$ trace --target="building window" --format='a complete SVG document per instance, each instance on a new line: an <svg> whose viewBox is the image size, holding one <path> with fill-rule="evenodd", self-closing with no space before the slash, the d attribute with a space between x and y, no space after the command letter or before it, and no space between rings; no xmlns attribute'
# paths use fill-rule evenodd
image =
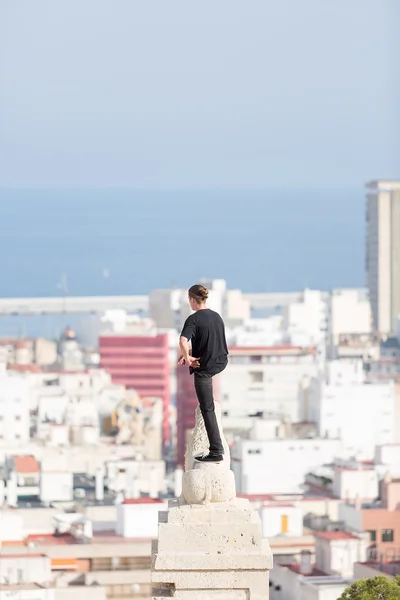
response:
<svg viewBox="0 0 400 600"><path fill-rule="evenodd" d="M260 448L257 448L253 449L248 449L248 454L261 454L261 450Z"/></svg>
<svg viewBox="0 0 400 600"><path fill-rule="evenodd" d="M253 363L261 363L262 361L262 356L260 355L251 355L250 358L250 362Z"/></svg>
<svg viewBox="0 0 400 600"><path fill-rule="evenodd" d="M368 532L370 535L370 541L372 542L376 542L376 530L368 530Z"/></svg>
<svg viewBox="0 0 400 600"><path fill-rule="evenodd" d="M263 381L263 372L261 371L251 371L253 372L249 372L250 382L253 383L262 383Z"/></svg>
<svg viewBox="0 0 400 600"><path fill-rule="evenodd" d="M381 538L382 542L390 543L394 541L394 531L391 529L383 529L381 532Z"/></svg>

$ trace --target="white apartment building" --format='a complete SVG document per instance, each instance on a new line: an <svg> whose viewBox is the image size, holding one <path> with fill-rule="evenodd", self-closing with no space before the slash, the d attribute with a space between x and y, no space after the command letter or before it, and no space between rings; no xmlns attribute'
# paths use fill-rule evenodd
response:
<svg viewBox="0 0 400 600"><path fill-rule="evenodd" d="M325 332L327 324L327 294L318 290L312 290L306 289L303 293L300 301L291 303L285 307L282 327L291 344L299 346L310 346L320 344L325 338Z"/></svg>
<svg viewBox="0 0 400 600"><path fill-rule="evenodd" d="M391 382L380 385L372 385L364 383L361 376L362 365L360 361L355 361L352 370L348 370L349 362L343 361L343 370L339 360L328 365L328 373L312 379L308 388L300 388L299 395L299 404L301 419L310 420L316 423L321 437L328 439L341 439L343 443L344 458L353 458L368 460L373 459L376 445L393 443L397 442L396 417L399 413L399 397L396 393L395 384Z"/></svg>
<svg viewBox="0 0 400 600"><path fill-rule="evenodd" d="M372 316L370 304L366 289L337 289L330 292L328 304L328 330L330 343L335 346L339 344L340 338L347 335L372 334Z"/></svg>
<svg viewBox="0 0 400 600"><path fill-rule="evenodd" d="M291 439L258 441L254 440L238 439L234 444L231 452L232 466L235 476L238 494L297 494L302 492L306 474L323 464L333 463L336 458L341 456L342 446L340 440L326 439Z"/></svg>
<svg viewBox="0 0 400 600"><path fill-rule="evenodd" d="M283 319L282 315L275 315L267 318L252 318L247 320L239 326L230 329L226 328L226 334L228 345L241 347L276 346L282 345L284 336L282 327Z"/></svg>
<svg viewBox="0 0 400 600"><path fill-rule="evenodd" d="M394 331L397 320L400 314L400 181L390 181L383 180L370 182L367 186L367 195L366 218L367 222L366 259L369 294L372 310L374 329L382 334L388 334Z"/></svg>
<svg viewBox="0 0 400 600"><path fill-rule="evenodd" d="M278 346L276 347L233 347L228 350L230 354L228 367L219 377L221 392L221 400L224 417L224 426L229 427L229 419L245 418L256 415L279 415L287 418L294 422L298 420L298 409L297 398L299 382L306 376L311 377L316 376L318 369L316 348L301 348L289 346Z"/></svg>
<svg viewBox="0 0 400 600"><path fill-rule="evenodd" d="M299 538L303 536L303 513L302 509L298 503L284 502L265 502L258 510L261 519L263 531L263 537L270 539L275 537L288 536Z"/></svg>
<svg viewBox="0 0 400 600"><path fill-rule="evenodd" d="M39 438L48 440L55 444L55 439L53 435L52 425L67 425L71 427L91 426L97 428L102 428L105 421L110 416L125 397L126 392L124 386L114 385L109 374L102 369L93 369L85 371L67 372L58 371L43 373L31 373L25 376L29 385L30 405L31 411L37 411L37 434Z"/></svg>
<svg viewBox="0 0 400 600"><path fill-rule="evenodd" d="M382 477L387 473L394 478L400 478L400 442L395 444L389 444L376 446L375 451L374 463ZM400 422L400 413L398 417L398 422Z"/></svg>
<svg viewBox="0 0 400 600"><path fill-rule="evenodd" d="M315 565L310 551L302 551L300 562L287 565L275 564L270 574L270 600L337 600L345 590L352 582L353 557L364 557L366 552L361 549L363 541L345 532L336 531L322 533L316 537L316 548Z"/></svg>
<svg viewBox="0 0 400 600"><path fill-rule="evenodd" d="M365 501L374 501L379 495L379 478L378 471L373 467L367 467L360 464L354 467L344 467L336 466L334 471L332 491L337 498L348 501L354 501L358 499Z"/></svg>
<svg viewBox="0 0 400 600"><path fill-rule="evenodd" d="M21 446L29 441L30 435L30 405L29 388L27 382L22 376L15 374L11 375L6 372L0 373L0 446Z"/></svg>

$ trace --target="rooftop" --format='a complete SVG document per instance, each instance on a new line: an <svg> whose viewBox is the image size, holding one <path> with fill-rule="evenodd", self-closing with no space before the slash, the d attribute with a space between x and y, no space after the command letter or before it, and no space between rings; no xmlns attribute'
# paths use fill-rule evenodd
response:
<svg viewBox="0 0 400 600"><path fill-rule="evenodd" d="M20 474L24 474L39 473L40 469L39 463L34 456L30 455L26 456L13 456L13 460L16 472Z"/></svg>
<svg viewBox="0 0 400 600"><path fill-rule="evenodd" d="M301 571L301 567L300 563L294 563L296 564L289 565L287 568L291 571L295 573L300 575L301 574L305 577L322 577L326 576L326 573L318 569L314 566L311 567L311 572L306 574L302 574Z"/></svg>
<svg viewBox="0 0 400 600"><path fill-rule="evenodd" d="M15 371L21 373L41 373L42 371L40 367L38 365L34 364L28 364L24 365L16 364L8 364L7 366L7 370L11 371Z"/></svg>
<svg viewBox="0 0 400 600"><path fill-rule="evenodd" d="M32 544L36 547L45 546L68 545L81 545L83 541L67 533L59 535L47 534L41 534L29 535L24 542L28 546ZM103 531L95 532L92 539L87 543L96 544L128 544L145 542L149 542L151 538L130 538L119 536L112 530L107 530Z"/></svg>
<svg viewBox="0 0 400 600"><path fill-rule="evenodd" d="M164 504L164 503L161 499L157 498L143 497L139 497L141 498L136 498L124 499L123 504L131 505L150 504Z"/></svg>
<svg viewBox="0 0 400 600"><path fill-rule="evenodd" d="M327 575L322 576L315 576L307 577L307 579L302 581L301 584L307 586L343 586L343 585L347 586L351 585L352 581L351 579L346 579L339 576Z"/></svg>
<svg viewBox="0 0 400 600"><path fill-rule="evenodd" d="M400 560L397 560L384 563L376 561L369 561L362 563L356 563L359 564L364 565L391 576L395 576L400 575Z"/></svg>
<svg viewBox="0 0 400 600"><path fill-rule="evenodd" d="M313 347L303 347L288 345L277 345L273 346L232 346L228 349L230 354L238 355L247 355L251 354L268 355L280 354L285 355L300 355L315 354L317 348Z"/></svg>
<svg viewBox="0 0 400 600"><path fill-rule="evenodd" d="M353 539L355 540L360 539L355 536L345 531L326 531L322 532L316 532L314 536L319 537L330 541L339 540L346 540Z"/></svg>

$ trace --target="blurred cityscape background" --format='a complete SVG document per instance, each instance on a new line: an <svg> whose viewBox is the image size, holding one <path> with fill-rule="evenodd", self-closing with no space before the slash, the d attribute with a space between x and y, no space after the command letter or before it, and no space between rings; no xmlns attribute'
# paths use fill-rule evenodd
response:
<svg viewBox="0 0 400 600"><path fill-rule="evenodd" d="M197 402L190 374L176 363L180 328L190 312L186 289L199 281L210 289L209 306L224 317L230 354L229 366L215 381L215 399L220 402L238 493L256 508L275 557L270 576L270 600L336 600L352 581L384 573L389 579L400 573L400 237L399 120L400 88L396 67L399 45L400 7L395 0L281 1L206 0L196 6L176 0L161 4L102 0L2 0L0 14L0 600L82 600L89 591L94 600L150 599L151 542L157 535L157 515L180 491L184 453Z"/></svg>

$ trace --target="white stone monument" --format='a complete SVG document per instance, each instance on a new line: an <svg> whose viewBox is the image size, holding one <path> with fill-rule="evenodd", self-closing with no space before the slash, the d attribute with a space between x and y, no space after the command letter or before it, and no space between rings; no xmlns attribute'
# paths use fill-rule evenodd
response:
<svg viewBox="0 0 400 600"><path fill-rule="evenodd" d="M152 600L172 598L179 600L269 600L269 571L272 567L272 554L267 541L262 539L262 526L258 513L250 507L248 500L236 498L234 475L230 468L230 457L229 448L222 433L220 405L216 404L216 415L225 451L223 463L202 463L194 460L195 455L208 452L208 441L201 412L196 408L196 423L185 457L185 471L182 478L182 494L180 498L169 502L168 511L159 513L158 539L152 544Z"/></svg>

